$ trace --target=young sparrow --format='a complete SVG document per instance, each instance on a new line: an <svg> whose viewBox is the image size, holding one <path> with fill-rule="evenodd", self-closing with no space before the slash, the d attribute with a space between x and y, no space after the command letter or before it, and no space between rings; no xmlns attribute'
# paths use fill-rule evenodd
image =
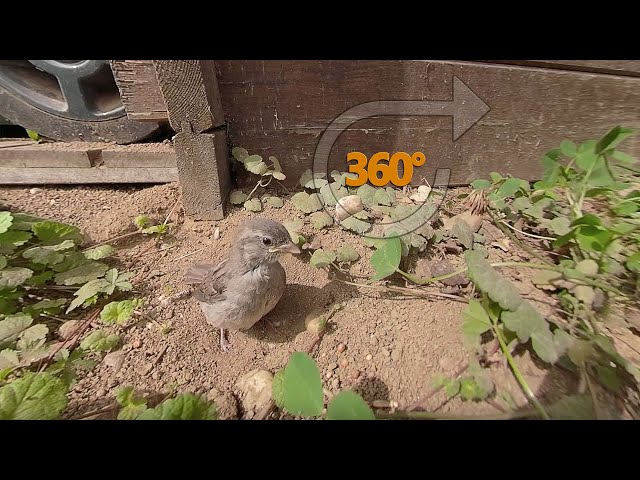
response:
<svg viewBox="0 0 640 480"><path fill-rule="evenodd" d="M207 322L220 330L220 348L226 352L231 348L225 334L225 330L247 330L274 308L282 296L286 283L286 275L284 269L278 260L282 253L300 254L300 248L293 243L289 234L283 225L273 220L264 218L255 218L244 223L239 230L228 257L216 265L208 264L195 264L186 271L185 282L195 287L193 295L199 302Z"/></svg>

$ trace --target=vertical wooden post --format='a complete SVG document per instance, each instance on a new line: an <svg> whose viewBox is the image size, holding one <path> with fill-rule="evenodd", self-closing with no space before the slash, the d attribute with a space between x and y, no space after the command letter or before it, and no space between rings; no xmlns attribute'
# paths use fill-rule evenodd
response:
<svg viewBox="0 0 640 480"><path fill-rule="evenodd" d="M175 144L176 157L183 202L186 214L197 220L221 220L225 213L225 202L231 185L224 120L215 70L214 61L204 60L154 60L154 64L159 86L167 108L170 125L176 131Z"/></svg>

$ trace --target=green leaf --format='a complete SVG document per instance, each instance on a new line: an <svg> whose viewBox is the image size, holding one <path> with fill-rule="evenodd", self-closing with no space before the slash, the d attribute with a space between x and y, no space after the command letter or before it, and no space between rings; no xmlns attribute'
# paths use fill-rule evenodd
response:
<svg viewBox="0 0 640 480"><path fill-rule="evenodd" d="M84 264L67 271L59 273L55 275L55 282L59 285L72 285L83 284L89 281L94 280L99 277L103 276L108 269L108 266L102 263L91 260Z"/></svg>
<svg viewBox="0 0 640 480"><path fill-rule="evenodd" d="M502 175L496 172L490 172L490 175L489 173L492 182L495 183L496 183L505 178L503 177L502 176Z"/></svg>
<svg viewBox="0 0 640 480"><path fill-rule="evenodd" d="M276 196L268 196L263 199L265 203L275 208L282 208L284 205L284 201L280 198Z"/></svg>
<svg viewBox="0 0 640 480"><path fill-rule="evenodd" d="M161 223L163 224L158 224L147 227L140 231L144 234L163 234L167 232L168 228L167 224Z"/></svg>
<svg viewBox="0 0 640 480"><path fill-rule="evenodd" d="M268 169L267 164L263 160L263 158L259 155L254 154L249 156L245 158L243 162L246 170L250 172L258 175L262 175L266 173Z"/></svg>
<svg viewBox="0 0 640 480"><path fill-rule="evenodd" d="M33 317L40 315L41 313L48 314L55 314L60 311L60 307L64 306L68 301L64 298L60 298L53 300L43 300L31 305L24 307L23 311Z"/></svg>
<svg viewBox="0 0 640 480"><path fill-rule="evenodd" d="M319 230L323 228L331 226L333 223L333 218L329 214L324 211L318 211L320 212L315 212L310 215L310 219L312 224L315 228Z"/></svg>
<svg viewBox="0 0 640 480"><path fill-rule="evenodd" d="M53 221L46 220L35 224L31 227L33 232L45 245L56 245L67 240L73 241L76 245L80 245L83 241L83 237L78 227L73 226Z"/></svg>
<svg viewBox="0 0 640 480"><path fill-rule="evenodd" d="M522 300L518 307L514 311L506 310L502 312L501 318L506 328L517 334L518 337L521 342L527 342L534 332L539 331L548 330L548 325L541 315L528 301Z"/></svg>
<svg viewBox="0 0 640 480"><path fill-rule="evenodd" d="M277 172L282 172L282 169L279 160L274 156L269 156L269 161L271 161L274 169ZM285 178L283 178L279 180L283 180Z"/></svg>
<svg viewBox="0 0 640 480"><path fill-rule="evenodd" d="M12 213L13 219L12 230L20 230L32 232L31 231L33 224L43 221L45 219L22 213Z"/></svg>
<svg viewBox="0 0 640 480"><path fill-rule="evenodd" d="M232 156L237 160L241 162L245 162L243 161L249 156L247 150L241 147L233 147L232 150Z"/></svg>
<svg viewBox="0 0 640 480"><path fill-rule="evenodd" d="M462 326L462 330L465 335L473 336L474 337L482 334L491 329L491 321L487 313L479 302L475 299L471 299L468 306L463 312L463 317L464 321Z"/></svg>
<svg viewBox="0 0 640 480"><path fill-rule="evenodd" d="M560 148L563 154L571 158L574 158L577 153L577 148L574 142L573 142L569 140L563 140L561 143Z"/></svg>
<svg viewBox="0 0 640 480"><path fill-rule="evenodd" d="M285 368L284 377L284 395L283 402L287 411L294 415L317 416L322 413L323 399L322 383L319 369L314 361L308 354L301 352L293 352Z"/></svg>
<svg viewBox="0 0 640 480"><path fill-rule="evenodd" d="M471 183L471 187L476 190L483 190L488 188L491 186L491 182L485 179L476 179Z"/></svg>
<svg viewBox="0 0 640 480"><path fill-rule="evenodd" d="M119 389L116 393L116 399L119 405L123 407L118 414L117 419L120 420L135 420L147 409L146 400L137 394L131 386L127 386Z"/></svg>
<svg viewBox="0 0 640 480"><path fill-rule="evenodd" d="M340 226L345 229L350 230L359 234L363 234L367 232L367 231L371 229L371 224L365 221L359 219L354 216L350 216L340 222Z"/></svg>
<svg viewBox="0 0 640 480"><path fill-rule="evenodd" d="M595 151L599 154L605 151L612 150L620 143L629 136L634 134L634 130L629 128L625 128L617 126L610 131L599 141L595 147Z"/></svg>
<svg viewBox="0 0 640 480"><path fill-rule="evenodd" d="M355 262L359 259L359 255L356 250L349 246L344 246L336 249L337 261L343 263Z"/></svg>
<svg viewBox="0 0 640 480"><path fill-rule="evenodd" d="M393 197L392 197L387 189L381 188L377 188L374 195L373 200L373 205L378 205L391 206L395 199L395 191Z"/></svg>
<svg viewBox="0 0 640 480"><path fill-rule="evenodd" d="M521 180L516 178L507 178L497 191L497 196L504 199L505 198L513 196L521 187Z"/></svg>
<svg viewBox="0 0 640 480"><path fill-rule="evenodd" d="M467 222L459 218L455 222L455 223L451 230L451 233L453 237L458 239L463 246L467 249L471 248L473 244L473 232L471 228Z"/></svg>
<svg viewBox="0 0 640 480"><path fill-rule="evenodd" d="M373 412L361 396L354 392L349 390L345 390L337 394L330 402L327 409L327 420L375 420L375 416Z"/></svg>
<svg viewBox="0 0 640 480"><path fill-rule="evenodd" d="M132 284L128 280L135 275L131 272L119 273L117 269L109 269L105 275L105 279L110 283L110 288L106 289L106 293L110 295L116 288L121 291L129 291L133 288Z"/></svg>
<svg viewBox="0 0 640 480"><path fill-rule="evenodd" d="M310 260L310 265L316 268L323 268L329 265L336 260L336 253L330 250L317 249L314 252Z"/></svg>
<svg viewBox="0 0 640 480"><path fill-rule="evenodd" d="M20 334L17 344L17 349L21 351L33 350L44 345L49 330L47 326L43 324L36 324L31 326Z"/></svg>
<svg viewBox="0 0 640 480"><path fill-rule="evenodd" d="M247 197L247 194L246 194L240 190L235 190L230 194L229 201L234 205L238 205L242 204L246 201Z"/></svg>
<svg viewBox="0 0 640 480"><path fill-rule="evenodd" d="M0 253L10 254L14 252L15 247L20 246L24 244L31 239L32 235L30 232L28 232L11 230L4 233L0 234Z"/></svg>
<svg viewBox="0 0 640 480"><path fill-rule="evenodd" d="M244 208L249 211L254 212L258 212L262 211L262 204L259 198L253 198L249 200L244 202Z"/></svg>
<svg viewBox="0 0 640 480"><path fill-rule="evenodd" d="M8 212L4 211L0 211L0 234L7 232L11 226L13 222L13 216Z"/></svg>
<svg viewBox="0 0 640 480"><path fill-rule="evenodd" d="M593 150L586 150L577 154L575 158L575 164L581 169L585 171L592 170L594 169L598 161L599 157Z"/></svg>
<svg viewBox="0 0 640 480"><path fill-rule="evenodd" d="M29 138L35 141L39 141L40 140L40 136L36 131L28 129L26 129L26 132Z"/></svg>
<svg viewBox="0 0 640 480"><path fill-rule="evenodd" d="M23 284L28 279L33 275L33 271L29 269L20 267L11 267L0 270L0 290L7 289L11 290L18 286Z"/></svg>
<svg viewBox="0 0 640 480"><path fill-rule="evenodd" d="M58 418L67 405L67 388L63 381L46 372L36 373L29 372L0 389L0 420L52 420Z"/></svg>
<svg viewBox="0 0 640 480"><path fill-rule="evenodd" d="M467 250L464 255L468 268L468 275L481 291L486 292L489 297L500 305L504 310L516 310L523 300L519 292L513 284L497 273L481 253L475 250Z"/></svg>
<svg viewBox="0 0 640 480"><path fill-rule="evenodd" d="M86 258L92 260L99 260L110 256L116 251L113 247L109 245L102 245L83 252Z"/></svg>
<svg viewBox="0 0 640 480"><path fill-rule="evenodd" d="M555 420L591 420L596 419L591 396L589 395L572 395L570 396L566 396L546 409L550 417Z"/></svg>
<svg viewBox="0 0 640 480"><path fill-rule="evenodd" d="M280 368L275 374L273 378L272 385L272 398L279 409L284 409L284 368Z"/></svg>
<svg viewBox="0 0 640 480"><path fill-rule="evenodd" d="M618 161L620 163L627 166L632 165L637 161L634 157L624 152L623 152L616 150L612 152L612 157Z"/></svg>
<svg viewBox="0 0 640 480"><path fill-rule="evenodd" d="M47 270L39 274L31 276L25 283L29 285L35 286L42 285L53 278L55 272L49 271L51 270Z"/></svg>
<svg viewBox="0 0 640 480"><path fill-rule="evenodd" d="M636 252L627 259L626 265L628 269L633 271L636 272L640 272L640 252Z"/></svg>
<svg viewBox="0 0 640 480"><path fill-rule="evenodd" d="M559 356L556 343L553 335L549 329L548 324L543 328L536 330L531 334L532 346L534 350L540 359L548 363L553 364L558 360Z"/></svg>
<svg viewBox="0 0 640 480"><path fill-rule="evenodd" d="M0 255L0 270L6 267L7 265L7 261L5 256L4 255Z"/></svg>
<svg viewBox="0 0 640 480"><path fill-rule="evenodd" d="M33 247L26 250L22 253L23 258L30 259L33 263L45 265L52 265L60 263L64 260L64 255L58 252L74 247L74 242L67 240L59 244L40 247Z"/></svg>
<svg viewBox="0 0 640 480"><path fill-rule="evenodd" d="M557 235L564 235L570 232L570 222L569 218L565 217L556 217L549 221L549 227L552 232Z"/></svg>
<svg viewBox="0 0 640 480"><path fill-rule="evenodd" d="M81 342L80 347L84 350L88 350L96 352L105 351L109 351L116 347L120 342L120 337L116 334L110 334L105 330L95 330Z"/></svg>
<svg viewBox="0 0 640 480"><path fill-rule="evenodd" d="M376 273L371 279L373 281L380 280L389 276L396 272L399 266L401 258L401 243L398 237L387 239L372 255L370 261L372 267Z"/></svg>
<svg viewBox="0 0 640 480"><path fill-rule="evenodd" d="M138 229L143 229L145 228L152 223L152 220L146 215L140 215L136 217L135 216L134 223Z"/></svg>
<svg viewBox="0 0 640 480"><path fill-rule="evenodd" d="M348 195L348 191L337 182L333 182L325 185L320 189L320 194L322 197L325 204L329 206L335 206L338 200Z"/></svg>
<svg viewBox="0 0 640 480"><path fill-rule="evenodd" d="M132 317L134 310L140 306L141 301L136 299L128 300L112 302L104 306L100 314L103 323L110 325L110 324L125 325L128 320Z"/></svg>
<svg viewBox="0 0 640 480"><path fill-rule="evenodd" d="M0 370L2 371L8 368L11 372L14 368L19 366L20 362L17 352L14 350L9 349L5 349L0 352ZM0 382L3 379L0 374Z"/></svg>
<svg viewBox="0 0 640 480"><path fill-rule="evenodd" d="M312 189L319 189L327 185L328 184L327 180L326 180L322 178L311 178L304 186L305 188Z"/></svg>
<svg viewBox="0 0 640 480"><path fill-rule="evenodd" d="M145 410L137 419L140 420L215 420L218 418L216 406L208 402L200 396L189 393L183 393L173 399L169 399L163 402L155 408Z"/></svg>
<svg viewBox="0 0 640 480"><path fill-rule="evenodd" d="M104 279L97 279L86 283L79 290L74 293L76 297L71 303L66 312L67 314L82 304L89 299L100 293L104 292L111 286L110 282Z"/></svg>
<svg viewBox="0 0 640 480"><path fill-rule="evenodd" d="M524 197L519 197L515 198L512 204L512 206L516 211L520 211L520 212L530 208L533 206L529 198L522 196Z"/></svg>
<svg viewBox="0 0 640 480"><path fill-rule="evenodd" d="M318 211L322 209L322 200L320 195L315 193L311 194L311 195L305 192L297 192L291 199L291 200L295 207L304 213L308 213L307 214Z"/></svg>
<svg viewBox="0 0 640 480"><path fill-rule="evenodd" d="M357 194L362 200L364 206L369 207L376 204L375 197L376 193L376 189L370 185L365 183L357 189Z"/></svg>
<svg viewBox="0 0 640 480"><path fill-rule="evenodd" d="M33 320L29 315L23 314L7 315L3 320L0 320L0 348L12 343L17 339L19 335L31 325Z"/></svg>

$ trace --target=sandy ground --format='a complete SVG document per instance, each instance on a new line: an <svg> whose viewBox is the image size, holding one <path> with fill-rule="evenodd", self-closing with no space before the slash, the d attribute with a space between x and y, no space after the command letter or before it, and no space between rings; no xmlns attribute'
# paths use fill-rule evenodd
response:
<svg viewBox="0 0 640 480"><path fill-rule="evenodd" d="M402 409L431 393L435 375L453 376L468 360L461 333L463 303L445 299L414 299L369 289L348 286L329 280L326 272L308 266L309 252L296 257L286 256L282 261L287 273L288 284L284 296L272 312L247 333L231 332L232 353L221 353L218 344L218 332L207 324L194 298L179 301L159 311L156 321L119 331L123 336L123 348L80 378L70 394L71 400L65 416L71 419L113 401L114 392L123 384L160 393L172 389L208 394L210 398L225 397L231 404L229 417L242 415L236 383L241 376L255 368L275 371L285 365L291 352L308 349L314 337L304 329L304 318L312 309L343 301L345 306L332 317L329 330L314 353L329 392L351 387L362 394L367 401L395 401ZM108 188L104 187L25 188L0 188L0 202L15 209L75 224L86 232L87 242L100 242L134 230L132 219L143 213L161 222L179 199L177 184L149 187ZM134 236L117 243L119 269L129 266L136 273L135 292L150 308L158 304L159 299L185 289L182 279L185 269L194 262L217 262L226 256L239 223L253 215L234 207L226 219L219 222L194 222L184 218L179 202L172 216L173 228L163 241L173 247L161 253L155 240ZM429 410L471 415L496 413L509 408L504 396L511 397L519 407L528 403L505 363L500 359L489 369L498 391L489 402L465 402L458 398L449 401L442 391L423 402ZM558 369L547 370L537 361L532 361L528 350L521 349L516 358L533 391L544 404L577 390L577 380ZM305 234L319 236L324 247L353 246L362 258L351 267L352 274L370 274L368 260L372 252L357 236L337 228L316 233L310 225L305 225ZM536 289L529 281L530 271L516 269L504 272L543 313L552 313L555 304L551 297ZM303 216L288 201L281 210L268 206L259 215L283 221ZM526 254L511 247L508 252L488 246L491 261L530 260ZM484 233L489 243L503 236L500 231L485 222ZM451 254L447 256L453 265L460 265L463 259ZM214 239L215 228L220 228L220 239ZM347 347L340 353L337 345L342 343ZM170 325L170 332L160 327ZM434 292L443 286L432 286Z"/></svg>

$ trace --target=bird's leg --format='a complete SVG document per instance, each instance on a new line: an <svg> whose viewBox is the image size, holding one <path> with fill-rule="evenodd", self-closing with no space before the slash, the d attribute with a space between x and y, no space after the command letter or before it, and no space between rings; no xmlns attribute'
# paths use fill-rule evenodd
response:
<svg viewBox="0 0 640 480"><path fill-rule="evenodd" d="M231 350L231 345L227 338L226 339L226 334L225 329L221 328L220 331L220 347L223 352L227 352Z"/></svg>

